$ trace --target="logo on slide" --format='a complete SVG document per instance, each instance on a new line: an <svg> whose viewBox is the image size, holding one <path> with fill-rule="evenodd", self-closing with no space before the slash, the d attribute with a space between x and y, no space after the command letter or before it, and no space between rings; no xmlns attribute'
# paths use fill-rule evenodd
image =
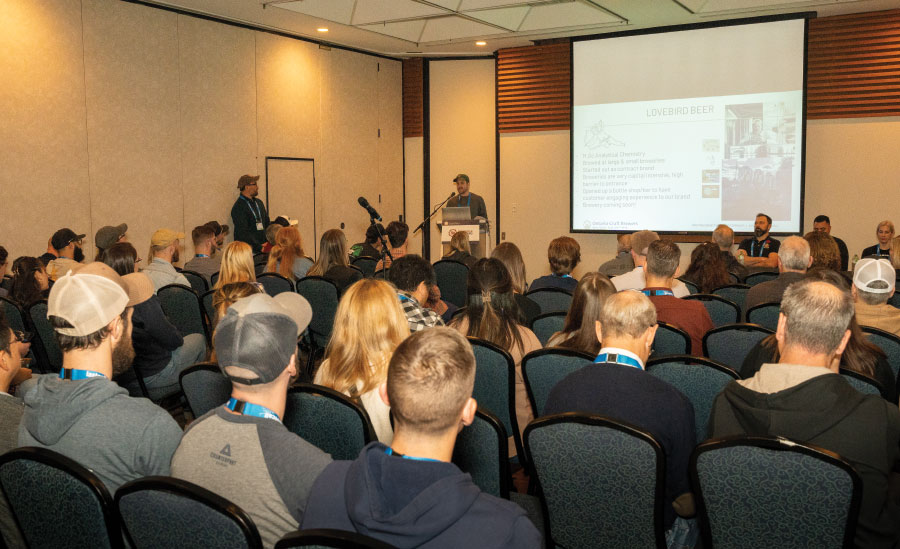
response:
<svg viewBox="0 0 900 549"><path fill-rule="evenodd" d="M592 150L602 147L602 148L619 147L625 146L624 142L620 141L605 131L605 125L601 119L585 131L584 142L585 147Z"/></svg>

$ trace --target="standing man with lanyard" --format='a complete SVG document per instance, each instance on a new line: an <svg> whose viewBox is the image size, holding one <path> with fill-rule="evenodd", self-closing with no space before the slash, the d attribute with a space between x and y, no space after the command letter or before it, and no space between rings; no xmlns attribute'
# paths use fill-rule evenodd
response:
<svg viewBox="0 0 900 549"><path fill-rule="evenodd" d="M457 188L457 197L449 201L448 206L455 207L469 207L472 219L480 217L487 220L487 209L483 198L469 191L470 185L469 177L463 173L457 175L454 181Z"/></svg>
<svg viewBox="0 0 900 549"><path fill-rule="evenodd" d="M258 197L258 184L259 176L242 175L237 186L240 191L240 195L233 206L231 212L231 216L234 226L234 239L245 242L251 246L254 253L259 253L265 241L265 229L270 223L267 211L262 201Z"/></svg>
<svg viewBox="0 0 900 549"><path fill-rule="evenodd" d="M754 229L755 238L745 238L741 243L737 252L738 259L743 261L744 265L748 267L759 267L778 268L778 253L780 246L780 241L771 237L769 233L772 223L771 217L763 213L758 213L755 220Z"/></svg>

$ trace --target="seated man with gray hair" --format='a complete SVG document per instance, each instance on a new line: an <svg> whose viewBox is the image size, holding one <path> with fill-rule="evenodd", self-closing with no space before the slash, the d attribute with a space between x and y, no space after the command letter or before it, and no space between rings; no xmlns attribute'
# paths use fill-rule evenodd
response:
<svg viewBox="0 0 900 549"><path fill-rule="evenodd" d="M787 287L793 283L802 280L812 262L809 243L801 237L791 235L782 242L777 257L777 261L780 275L775 279L758 284L749 289L746 296L744 313L754 306L771 302L780 302Z"/></svg>
<svg viewBox="0 0 900 549"><path fill-rule="evenodd" d="M617 291L629 289L640 290L646 286L644 269L646 262L649 245L660 238L656 232L643 230L631 234L631 249L630 254L635 266L633 270L611 279ZM691 294L685 284L679 280L674 280L672 291L676 297L684 297Z"/></svg>
<svg viewBox="0 0 900 549"><path fill-rule="evenodd" d="M752 378L733 381L716 397L710 420L710 436L757 435L780 436L821 447L837 453L851 464L862 480L862 494L854 543L856 547L894 547L900 530L900 511L895 494L889 492L889 474L900 462L900 410L880 396L863 394L849 385L839 373L840 358L851 336L850 323L855 310L850 294L825 281L806 279L791 285L784 293L775 339L781 352L778 364L764 364Z"/></svg>
<svg viewBox="0 0 900 549"><path fill-rule="evenodd" d="M715 229L712 234L712 242L718 245L720 251L728 272L733 274L742 280L749 274L749 269L738 261L731 250L734 244L734 231L728 225L720 224Z"/></svg>
<svg viewBox="0 0 900 549"><path fill-rule="evenodd" d="M900 309L887 304L895 291L896 274L891 263L887 259L869 258L864 258L857 263L854 270L852 292L855 302L855 308L857 319L860 325L874 327L888 332L900 337Z"/></svg>
<svg viewBox="0 0 900 549"><path fill-rule="evenodd" d="M617 237L617 253L616 257L604 263L598 268L598 272L609 277L621 275L631 271L634 267L634 263L631 254L631 234L619 234Z"/></svg>

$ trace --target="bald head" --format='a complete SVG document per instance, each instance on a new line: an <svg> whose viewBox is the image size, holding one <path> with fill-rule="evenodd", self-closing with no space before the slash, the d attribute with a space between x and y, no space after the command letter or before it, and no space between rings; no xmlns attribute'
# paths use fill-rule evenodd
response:
<svg viewBox="0 0 900 549"><path fill-rule="evenodd" d="M715 229L712 234L712 239L718 246L721 251L729 251L734 243L734 232L728 225L720 224Z"/></svg>
<svg viewBox="0 0 900 549"><path fill-rule="evenodd" d="M792 347L800 348L810 353L826 355L834 354L840 345L847 332L854 313L854 306L851 294L825 281L807 278L790 285L785 292L781 304L781 313L785 319L784 327L779 322L779 335L783 337L783 342L786 350Z"/></svg>
<svg viewBox="0 0 900 549"><path fill-rule="evenodd" d="M810 248L809 244L804 238L796 236L790 236L783 241L778 252L779 261L784 271L806 272L810 264Z"/></svg>

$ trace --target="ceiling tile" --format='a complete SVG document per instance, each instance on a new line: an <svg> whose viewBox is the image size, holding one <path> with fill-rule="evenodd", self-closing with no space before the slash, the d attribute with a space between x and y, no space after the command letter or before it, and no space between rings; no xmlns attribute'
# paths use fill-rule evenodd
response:
<svg viewBox="0 0 900 549"><path fill-rule="evenodd" d="M619 18L603 10L579 3L569 3L565 4L556 4L533 6L519 30L524 31L593 25L614 24L622 22Z"/></svg>
<svg viewBox="0 0 900 549"><path fill-rule="evenodd" d="M550 1L550 0L462 0L460 7L460 11L467 11L485 9L527 5ZM566 2L570 2L575 0L552 0L557 2L561 1Z"/></svg>
<svg viewBox="0 0 900 549"><path fill-rule="evenodd" d="M451 16L428 19L421 39L422 43L441 41L466 39L494 35L501 32L494 27L465 19L460 17Z"/></svg>
<svg viewBox="0 0 900 549"><path fill-rule="evenodd" d="M422 31L425 25L425 20L415 20L413 21L408 21L388 23L380 23L368 25L361 25L357 27L363 29L413 42L419 42Z"/></svg>
<svg viewBox="0 0 900 549"><path fill-rule="evenodd" d="M401 20L447 14L447 10L437 7L431 6L410 0L364 0L357 3L352 18L352 24L359 25L389 21Z"/></svg>
<svg viewBox="0 0 900 549"><path fill-rule="evenodd" d="M483 21L498 25L511 31L516 31L524 20L530 8L525 5L520 7L514 7L466 12L466 15Z"/></svg>
<svg viewBox="0 0 900 549"><path fill-rule="evenodd" d="M277 4L273 4L274 7L285 9L320 18L344 24L350 24L351 16L353 12L354 0L303 0L301 1Z"/></svg>
<svg viewBox="0 0 900 549"><path fill-rule="evenodd" d="M428 0L429 3L441 6L451 10L458 10L462 0Z"/></svg>

